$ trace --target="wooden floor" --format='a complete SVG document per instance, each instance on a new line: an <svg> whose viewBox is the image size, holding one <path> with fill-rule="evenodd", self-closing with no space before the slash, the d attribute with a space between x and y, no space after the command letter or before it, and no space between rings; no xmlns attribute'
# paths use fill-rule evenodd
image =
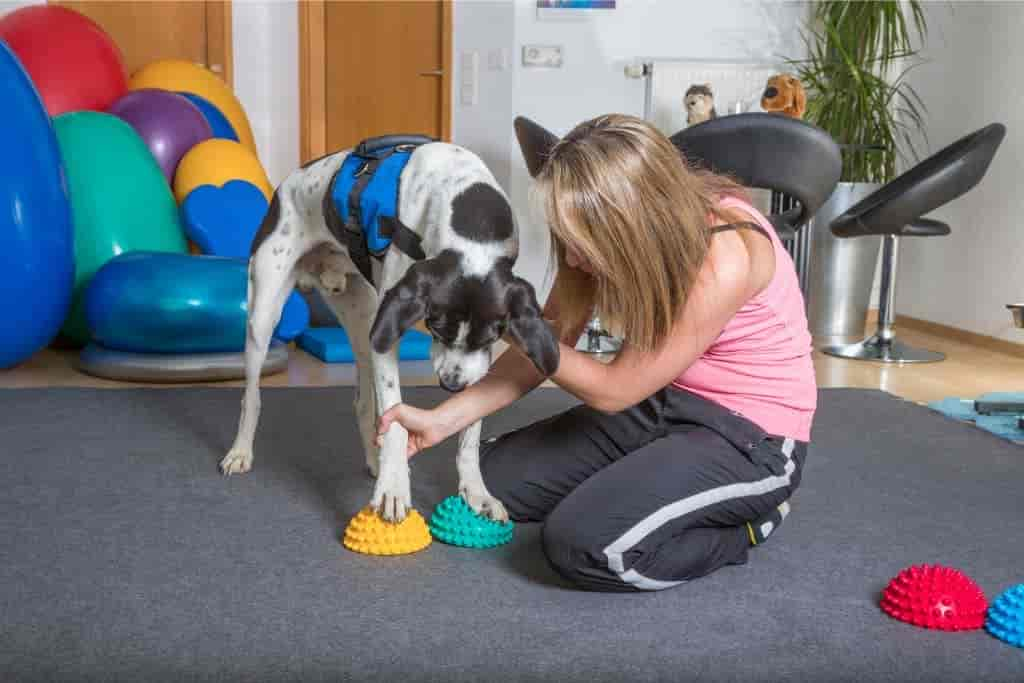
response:
<svg viewBox="0 0 1024 683"><path fill-rule="evenodd" d="M898 366L838 359L815 352L815 364L819 387L852 387L881 389L912 401L925 402L951 396L971 398L990 391L1024 391L1024 359L925 332L903 329L897 331L898 337L907 343L945 352L948 358L940 363ZM70 386L121 388L133 386L174 387L183 385L136 385L93 378L74 370L74 352L47 349L17 368L0 372L0 388ZM347 364L324 364L301 350L293 349L287 371L263 378L263 386L328 386L351 385L355 379L354 368ZM402 383L407 386L421 386L437 384L428 362L403 363ZM241 382L220 382L217 386L240 386Z"/></svg>

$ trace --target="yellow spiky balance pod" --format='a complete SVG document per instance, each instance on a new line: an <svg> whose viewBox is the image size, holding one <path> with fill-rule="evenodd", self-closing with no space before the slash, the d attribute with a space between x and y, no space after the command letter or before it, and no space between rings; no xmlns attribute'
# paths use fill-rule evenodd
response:
<svg viewBox="0 0 1024 683"><path fill-rule="evenodd" d="M343 544L348 549L361 553L375 555L397 555L414 553L424 549L431 544L432 538L424 519L416 510L410 510L405 519L398 524L384 521L373 508L367 507L360 511L349 523L344 533Z"/></svg>

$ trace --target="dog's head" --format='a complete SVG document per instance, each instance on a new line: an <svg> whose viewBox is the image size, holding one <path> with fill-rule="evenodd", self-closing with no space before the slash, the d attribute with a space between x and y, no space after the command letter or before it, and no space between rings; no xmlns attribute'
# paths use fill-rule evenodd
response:
<svg viewBox="0 0 1024 683"><path fill-rule="evenodd" d="M769 78L761 100L761 106L765 111L781 113L794 118L802 118L806 109L806 96L804 88L801 82L793 76L788 74L778 74Z"/></svg>
<svg viewBox="0 0 1024 683"><path fill-rule="evenodd" d="M558 367L559 355L557 339L548 323L543 320L533 287L526 281L512 274L512 258L500 258L484 273L477 273L472 264L466 263L467 256L453 250L445 250L436 257L414 264L399 282L384 295L371 331L371 343L374 350L382 354L395 345L404 332L421 319L434 339L431 355L441 386L450 391L460 391L484 378L490 366L492 345L507 333L546 377L553 374Z"/></svg>

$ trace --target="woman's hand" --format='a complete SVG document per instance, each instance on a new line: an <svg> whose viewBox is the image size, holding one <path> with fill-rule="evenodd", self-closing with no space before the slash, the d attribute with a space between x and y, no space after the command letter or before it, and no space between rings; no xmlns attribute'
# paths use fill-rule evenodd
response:
<svg viewBox="0 0 1024 683"><path fill-rule="evenodd" d="M377 444L382 446L384 435L393 423L398 423L408 431L408 444L407 453L409 457L442 441L457 431L457 423L440 407L429 410L420 409L400 402L385 412L379 419Z"/></svg>

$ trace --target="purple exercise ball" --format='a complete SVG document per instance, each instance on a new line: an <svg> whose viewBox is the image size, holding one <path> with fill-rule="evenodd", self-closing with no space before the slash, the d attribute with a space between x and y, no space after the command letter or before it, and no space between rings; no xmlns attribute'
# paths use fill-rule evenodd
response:
<svg viewBox="0 0 1024 683"><path fill-rule="evenodd" d="M141 89L126 94L112 105L109 112L127 122L140 136L149 148L169 183L173 182L174 173L181 158L194 146L213 137L213 132L202 111L185 97L169 91L157 89Z"/></svg>

